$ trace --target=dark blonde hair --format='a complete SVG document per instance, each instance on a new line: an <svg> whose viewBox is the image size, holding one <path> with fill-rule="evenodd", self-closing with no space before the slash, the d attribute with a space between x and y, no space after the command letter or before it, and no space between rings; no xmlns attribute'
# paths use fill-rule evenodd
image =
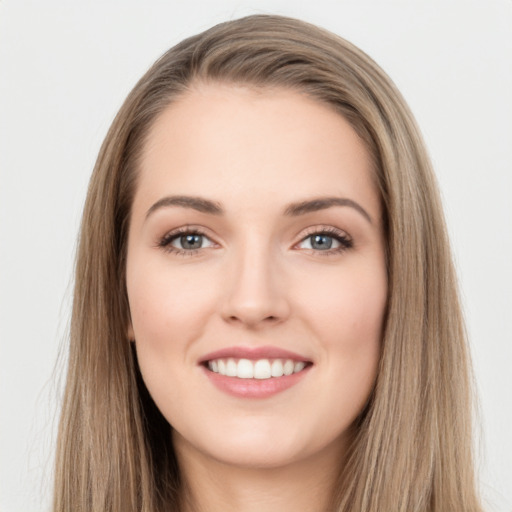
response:
<svg viewBox="0 0 512 512"><path fill-rule="evenodd" d="M59 431L54 502L54 511L121 512L179 510L180 480L168 426L142 383L135 355L126 335L129 315L125 283L126 242L132 201L137 183L138 161L149 130L160 112L196 84L212 82L293 89L332 107L352 124L375 161L375 174L385 214L389 287L389 294L378 379L367 406L354 426L355 434L346 464L350 471L341 472L337 493L333 498L333 510L348 512L415 512L478 511L471 446L471 407L470 366L456 283L438 191L424 145L408 107L388 77L367 55L346 41L326 31L297 20L274 16L252 16L225 23L185 40L164 54L145 74L126 99L104 141L90 183L81 228L76 269L68 376Z"/></svg>

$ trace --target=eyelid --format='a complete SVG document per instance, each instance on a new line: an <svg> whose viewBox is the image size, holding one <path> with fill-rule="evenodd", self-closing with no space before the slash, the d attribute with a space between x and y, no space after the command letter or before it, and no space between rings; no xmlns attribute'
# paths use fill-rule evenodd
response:
<svg viewBox="0 0 512 512"><path fill-rule="evenodd" d="M192 232L193 231L186 231L188 232L173 234L169 239L169 244L174 248L182 250L173 243L188 235L200 236L204 242L205 239L211 243L205 247L200 248L203 249L214 245L214 242L205 234L196 231ZM192 249L188 249L187 252L194 250Z"/></svg>
<svg viewBox="0 0 512 512"><path fill-rule="evenodd" d="M300 238L299 242L302 241L309 236L316 234L325 234L342 237L352 240L352 238L346 231L336 227L329 225L315 225L307 228L300 234Z"/></svg>
<svg viewBox="0 0 512 512"><path fill-rule="evenodd" d="M170 253L187 256L193 255L202 250L210 247L219 245L208 232L205 228L194 225L185 225L167 232L167 233L158 239L155 245L160 248ZM172 242L181 236L186 234L192 234L199 235L207 239L211 242L212 246L193 249L181 249L172 245Z"/></svg>
<svg viewBox="0 0 512 512"><path fill-rule="evenodd" d="M300 236L300 240L292 247L300 250L307 251L313 254L318 255L325 256L343 252L353 247L353 238L344 230L327 225L319 225L317 226L312 226L306 229ZM313 235L326 235L335 239L340 243L340 247L322 250L314 249L301 249L297 246Z"/></svg>
<svg viewBox="0 0 512 512"><path fill-rule="evenodd" d="M340 253L353 247L353 239L346 231L329 225L318 225L316 226L311 226L301 233L299 241L294 244L292 248L297 250L306 251L312 254L326 256ZM220 246L208 232L209 230L197 225L185 225L170 231L158 239L156 246L170 253L188 256L196 254L202 250ZM172 245L172 242L184 234L192 234L199 235L209 240L212 244L207 247L202 247L195 249L181 249ZM325 235L334 239L339 243L339 247L326 249L304 248L297 247L313 235Z"/></svg>

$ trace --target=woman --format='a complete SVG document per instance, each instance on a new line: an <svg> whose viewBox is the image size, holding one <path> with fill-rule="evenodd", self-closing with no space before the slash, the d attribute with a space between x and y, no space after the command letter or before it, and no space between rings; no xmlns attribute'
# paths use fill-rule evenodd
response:
<svg viewBox="0 0 512 512"><path fill-rule="evenodd" d="M107 135L92 176L83 218L77 264L68 381L59 434L54 510L120 511L199 510L478 511L471 452L470 368L448 243L436 185L420 136L409 110L389 79L364 53L336 36L300 21L272 16L254 16L222 24L180 43L157 61L129 95Z"/></svg>

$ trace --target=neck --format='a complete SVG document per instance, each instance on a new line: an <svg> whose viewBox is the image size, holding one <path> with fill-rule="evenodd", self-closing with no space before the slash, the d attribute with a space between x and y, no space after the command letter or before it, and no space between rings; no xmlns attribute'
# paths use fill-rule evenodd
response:
<svg viewBox="0 0 512 512"><path fill-rule="evenodd" d="M341 465L341 451L326 448L326 453L319 453L308 459L292 462L284 466L276 467L241 467L225 463L198 452L183 441L175 444L182 480L181 512L262 512L281 512L285 510L316 512L325 512L331 509L331 500Z"/></svg>

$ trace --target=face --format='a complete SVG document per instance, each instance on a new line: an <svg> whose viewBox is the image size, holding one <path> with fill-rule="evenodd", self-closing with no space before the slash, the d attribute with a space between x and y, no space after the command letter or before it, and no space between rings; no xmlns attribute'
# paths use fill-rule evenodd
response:
<svg viewBox="0 0 512 512"><path fill-rule="evenodd" d="M153 125L141 159L140 174L131 214L126 273L131 319L128 336L135 341L139 364L146 386L164 416L174 428L173 438L178 454L200 454L228 464L256 467L275 467L343 451L349 427L365 405L376 378L387 289L381 209L368 152L350 125L329 107L290 90L259 90L223 85L199 85L165 110Z"/></svg>

